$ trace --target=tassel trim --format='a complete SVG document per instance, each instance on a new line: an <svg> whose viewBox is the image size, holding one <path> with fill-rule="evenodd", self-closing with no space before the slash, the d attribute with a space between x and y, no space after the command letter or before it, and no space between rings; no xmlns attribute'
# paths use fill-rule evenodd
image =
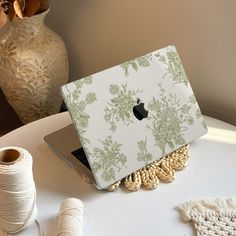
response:
<svg viewBox="0 0 236 236"><path fill-rule="evenodd" d="M236 200L234 199L224 199L216 198L218 199L205 198L207 199L195 200L189 201L183 204L176 208L180 211L183 220L187 222L192 220L194 216L199 215L207 215L205 214L212 215L219 215L224 214L222 215L227 215L227 214L231 216L234 215L236 216Z"/></svg>

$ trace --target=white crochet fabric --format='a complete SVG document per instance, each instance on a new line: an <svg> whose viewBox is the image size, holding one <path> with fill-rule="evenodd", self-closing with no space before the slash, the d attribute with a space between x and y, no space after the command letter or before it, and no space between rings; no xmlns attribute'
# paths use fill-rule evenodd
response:
<svg viewBox="0 0 236 236"><path fill-rule="evenodd" d="M193 222L196 233L197 236L232 236L236 236L236 201L232 199L202 199L204 200L189 201L179 206L178 208L183 218L187 222Z"/></svg>

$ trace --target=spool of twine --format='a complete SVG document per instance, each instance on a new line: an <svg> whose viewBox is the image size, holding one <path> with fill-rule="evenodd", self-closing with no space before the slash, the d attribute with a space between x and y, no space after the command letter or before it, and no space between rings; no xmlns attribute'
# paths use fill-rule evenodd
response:
<svg viewBox="0 0 236 236"><path fill-rule="evenodd" d="M36 192L35 185L33 177L32 168L32 157L30 153L24 149L17 147L5 147L0 149L0 229L1 229L9 234L13 234L18 232L22 230L35 222L37 216L36 197Z"/></svg>
<svg viewBox="0 0 236 236"><path fill-rule="evenodd" d="M56 236L82 236L83 234L83 217L84 209L82 201L78 199L74 198L68 198L63 201L60 206L60 211L57 217L57 232Z"/></svg>

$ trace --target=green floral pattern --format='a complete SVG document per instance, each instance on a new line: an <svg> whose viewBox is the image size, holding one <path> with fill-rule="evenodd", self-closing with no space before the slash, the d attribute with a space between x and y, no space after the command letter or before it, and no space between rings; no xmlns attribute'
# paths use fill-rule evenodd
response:
<svg viewBox="0 0 236 236"><path fill-rule="evenodd" d="M194 121L190 111L191 107L185 104L181 105L175 94L169 92L168 94L159 82L160 96L160 100L153 97L152 101L148 104L149 114L149 119L152 124L148 126L151 130L155 140L156 145L160 148L163 154L165 154L167 146L174 150L178 146L184 145L186 142L184 138L184 131L186 131L190 125L192 125Z"/></svg>
<svg viewBox="0 0 236 236"><path fill-rule="evenodd" d="M117 180L116 175L116 173L121 171L127 161L127 157L123 154L121 152L121 147L122 145L114 141L112 137L108 136L104 141L99 140L102 146L102 148L94 148L92 153L91 154L95 159L92 164L93 164L93 169L97 174L99 173L101 174L101 178L106 182L112 181L113 180Z"/></svg>
<svg viewBox="0 0 236 236"><path fill-rule="evenodd" d="M182 83L187 86L189 82L188 81L187 76L185 72L184 68L178 55L176 51L173 47L169 46L171 47L167 47L166 51L166 55L164 55L160 52L156 53L155 55L159 60L162 64L166 65L166 69L167 71L165 75L164 74L164 78L169 75L173 80L176 83Z"/></svg>
<svg viewBox="0 0 236 236"><path fill-rule="evenodd" d="M195 114L198 119L202 119L201 123L203 128L206 129L207 129L207 125L201 113L200 109L197 109L196 114Z"/></svg>
<svg viewBox="0 0 236 236"><path fill-rule="evenodd" d="M88 155L90 163L98 185L103 189L126 176L131 172L144 166L160 158L169 152L175 150L180 147L191 141L205 132L202 128L201 121L204 128L205 128L199 107L193 94L182 65L174 47L171 46L125 63L118 67L112 68L96 75L79 80L63 87L64 99L69 109L80 136L83 147ZM133 113L133 107L139 103L145 102L145 107L148 111L148 115L147 119L137 121ZM132 136L123 137L123 129ZM137 74L137 79L132 79L134 74ZM153 84L149 88L148 84ZM112 82L111 80L105 78L112 78Z"/></svg>
<svg viewBox="0 0 236 236"><path fill-rule="evenodd" d="M195 115L197 119L202 119L201 124L204 129L207 129L207 126L205 121L203 117L200 109L198 108L196 111ZM197 101L194 95L194 94L190 96L189 97L189 102L195 105L197 105Z"/></svg>
<svg viewBox="0 0 236 236"><path fill-rule="evenodd" d="M195 98L194 94L193 94L189 96L189 102L193 104L197 104L196 98Z"/></svg>
<svg viewBox="0 0 236 236"><path fill-rule="evenodd" d="M113 97L107 104L104 109L105 113L104 117L105 121L109 123L110 124L110 128L114 133L117 127L117 123L121 122L126 125L130 125L133 121L133 107L137 102L138 95L142 92L139 90L128 90L127 88L127 84L124 84L120 86L112 84L109 89L110 93Z"/></svg>
<svg viewBox="0 0 236 236"><path fill-rule="evenodd" d="M90 140L85 137L85 133L88 126L90 116L86 113L86 106L95 102L96 100L96 94L91 92L87 94L84 100L80 99L79 99L81 94L81 90L84 84L88 84L87 85L92 83L92 76L89 76L85 78L84 79L75 81L73 86L77 87L72 91L69 86L65 86L66 90L67 89L68 93L64 93L66 104L67 106L70 110L71 115L73 118L79 132L80 136L80 140L83 145L90 143Z"/></svg>
<svg viewBox="0 0 236 236"><path fill-rule="evenodd" d="M136 71L141 67L146 67L150 66L150 63L152 59L152 54L149 54L142 56L138 58L131 60L122 64L121 65L121 66L124 71L126 77L128 77L129 73L129 69L131 68Z"/></svg>
<svg viewBox="0 0 236 236"><path fill-rule="evenodd" d="M151 153L148 153L147 148L147 139L146 136L144 141L142 140L138 142L138 146L139 152L137 154L137 160L139 161L143 161L145 164L146 165L150 163L153 159L153 157Z"/></svg>

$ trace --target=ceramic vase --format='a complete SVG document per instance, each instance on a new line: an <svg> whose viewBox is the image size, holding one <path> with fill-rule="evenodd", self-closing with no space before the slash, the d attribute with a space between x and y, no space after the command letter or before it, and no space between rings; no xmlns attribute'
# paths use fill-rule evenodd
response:
<svg viewBox="0 0 236 236"><path fill-rule="evenodd" d="M15 111L23 123L28 123L33 121L59 112L62 103L62 99L60 95L60 87L68 81L68 58L64 43L60 37L54 32L49 29L44 23L44 19L50 10L48 10L40 14L30 17L18 18L10 23L10 29L0 41L0 86L9 103Z"/></svg>

